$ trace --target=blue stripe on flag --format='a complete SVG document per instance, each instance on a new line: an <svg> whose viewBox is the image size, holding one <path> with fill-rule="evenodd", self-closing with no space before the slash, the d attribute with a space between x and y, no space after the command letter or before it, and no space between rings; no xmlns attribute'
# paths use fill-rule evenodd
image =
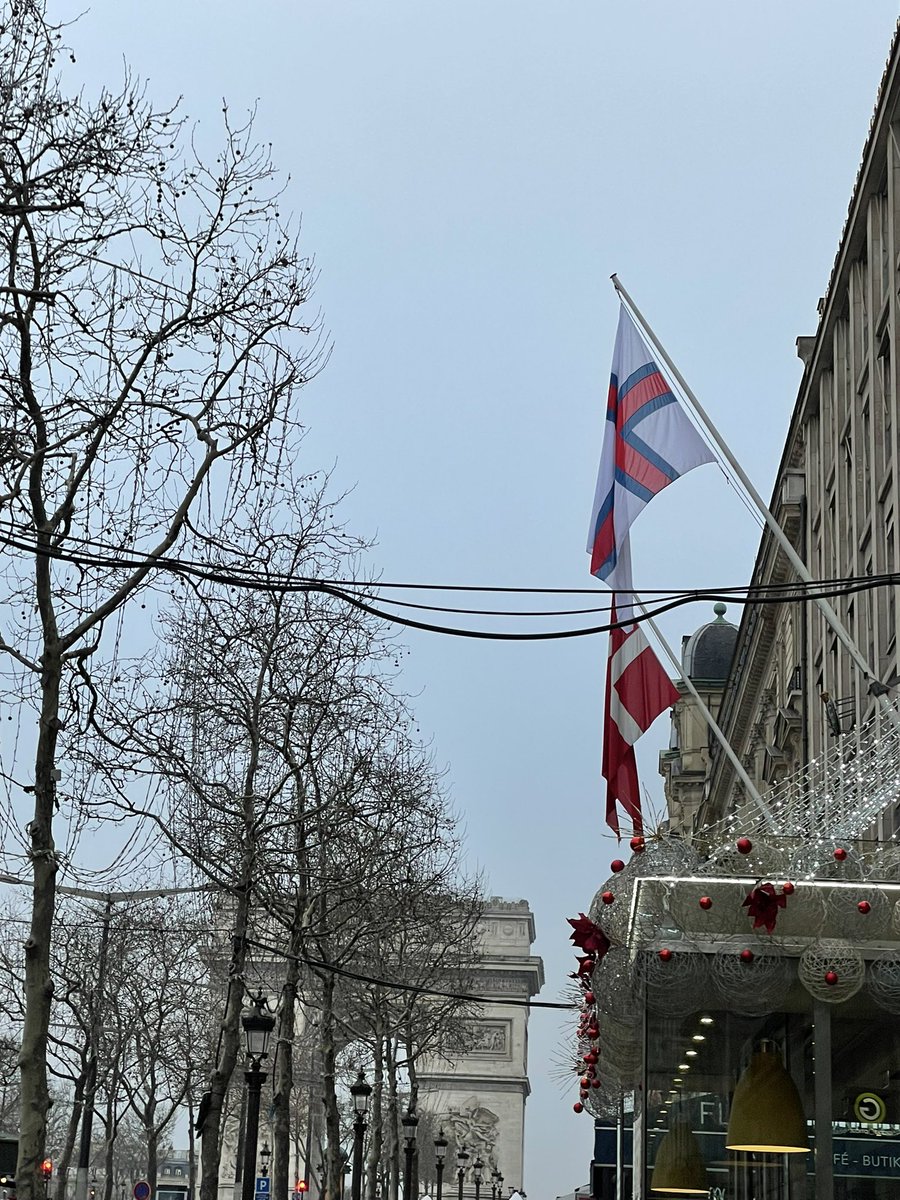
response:
<svg viewBox="0 0 900 1200"><path fill-rule="evenodd" d="M624 399L630 391L639 383L651 375L659 372L657 365L651 359L651 361L637 369L627 378L622 386L618 390L618 396L620 401Z"/></svg>
<svg viewBox="0 0 900 1200"><path fill-rule="evenodd" d="M616 468L616 482L626 490L647 502L657 494L636 481L621 468Z"/></svg>
<svg viewBox="0 0 900 1200"><path fill-rule="evenodd" d="M632 434L629 438L625 439L630 447L639 453L663 474L669 478L670 482L680 477L680 473L668 462L636 435Z"/></svg>
<svg viewBox="0 0 900 1200"><path fill-rule="evenodd" d="M658 410L672 403L676 403L676 398L670 390L645 402L625 423L621 429L621 436L628 441L635 426Z"/></svg>

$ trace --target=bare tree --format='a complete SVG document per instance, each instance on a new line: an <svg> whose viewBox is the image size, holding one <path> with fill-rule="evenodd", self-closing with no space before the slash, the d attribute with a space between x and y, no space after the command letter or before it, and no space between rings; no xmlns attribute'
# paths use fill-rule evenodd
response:
<svg viewBox="0 0 900 1200"><path fill-rule="evenodd" d="M280 216L278 189L267 153L255 144L250 123L235 126L225 111L225 142L214 164L206 166L186 143L176 112L154 110L130 79L119 92L102 91L95 100L65 94L57 74L63 50L60 30L48 23L43 0L6 0L0 21L0 506L5 544L2 649L8 657L7 699L34 712L33 811L26 832L34 883L29 935L25 943L25 1011L20 1059L21 1095L19 1197L29 1200L42 1188L37 1167L43 1155L49 1099L46 1062L52 988L50 954L59 854L53 834L57 807L76 806L75 787L58 786L61 772L75 782L80 738L97 701L92 675L111 618L152 581L161 561L195 525L190 516L205 496L210 511L238 512L249 494L279 486L277 465L296 428L295 396L316 362L316 341L305 341L298 310L308 297L313 274Z"/></svg>

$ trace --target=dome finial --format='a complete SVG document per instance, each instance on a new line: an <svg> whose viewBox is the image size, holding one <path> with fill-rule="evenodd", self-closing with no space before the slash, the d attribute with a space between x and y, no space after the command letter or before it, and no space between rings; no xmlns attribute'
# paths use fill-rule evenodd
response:
<svg viewBox="0 0 900 1200"><path fill-rule="evenodd" d="M715 604L713 609L717 622L724 623L724 616L727 610L726 604L720 601Z"/></svg>

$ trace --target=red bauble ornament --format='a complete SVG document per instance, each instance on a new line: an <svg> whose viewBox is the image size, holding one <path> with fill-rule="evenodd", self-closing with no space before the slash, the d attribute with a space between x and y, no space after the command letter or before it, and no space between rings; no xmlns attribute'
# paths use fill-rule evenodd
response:
<svg viewBox="0 0 900 1200"><path fill-rule="evenodd" d="M645 841L643 836L637 835L630 839L630 843L629 843L631 850L635 853L641 853L645 848Z"/></svg>
<svg viewBox="0 0 900 1200"><path fill-rule="evenodd" d="M620 859L616 859L611 862L611 869L614 873L618 873L624 870L626 865L624 861Z"/></svg>
<svg viewBox="0 0 900 1200"><path fill-rule="evenodd" d="M594 993L591 991L587 991L584 996L584 1003L590 1005L594 1003L595 999Z"/></svg>
<svg viewBox="0 0 900 1200"><path fill-rule="evenodd" d="M699 901L699 905L703 910L707 910L711 909L713 902L711 897L707 896L702 896Z"/></svg>
<svg viewBox="0 0 900 1200"><path fill-rule="evenodd" d="M615 899L615 894L611 891L604 891L601 895L602 902L606 905L611 905Z"/></svg>
<svg viewBox="0 0 900 1200"><path fill-rule="evenodd" d="M585 1100L588 1096L588 1089L581 1089L579 1093L581 1100Z"/></svg>
<svg viewBox="0 0 900 1200"><path fill-rule="evenodd" d="M838 974L833 970L828 970L824 976L825 982L830 986L835 986L838 982Z"/></svg>
<svg viewBox="0 0 900 1200"><path fill-rule="evenodd" d="M673 958L673 952L669 947L665 947L659 950L658 955L661 961L668 962Z"/></svg>
<svg viewBox="0 0 900 1200"><path fill-rule="evenodd" d="M843 847L838 846L834 850L833 855L836 861L841 862L845 861L847 857L847 850Z"/></svg>
<svg viewBox="0 0 900 1200"><path fill-rule="evenodd" d="M736 845L737 850L742 854L748 854L752 849L752 841L747 837L742 837L737 840Z"/></svg>
<svg viewBox="0 0 900 1200"><path fill-rule="evenodd" d="M599 1027L595 1026L589 1026L586 1032L587 1037L593 1040L595 1040L599 1037L600 1033Z"/></svg>
<svg viewBox="0 0 900 1200"><path fill-rule="evenodd" d="M740 960L746 964L751 963L754 959L754 954L752 950L748 948L744 948L740 953Z"/></svg>
<svg viewBox="0 0 900 1200"><path fill-rule="evenodd" d="M871 912L871 904L866 900L860 900L857 905L858 910L863 916Z"/></svg>
<svg viewBox="0 0 900 1200"><path fill-rule="evenodd" d="M583 1061L588 1064L592 1065L597 1063L598 1059L598 1055L596 1051L592 1050L583 1055Z"/></svg>
<svg viewBox="0 0 900 1200"><path fill-rule="evenodd" d="M587 1089L590 1085L591 1081L589 1076L582 1076L580 1083L582 1089Z"/></svg>
<svg viewBox="0 0 900 1200"><path fill-rule="evenodd" d="M596 1089L601 1087L601 1080L596 1078L592 1081L592 1087Z"/></svg>
<svg viewBox="0 0 900 1200"><path fill-rule="evenodd" d="M583 1113L583 1104L580 1102L575 1102L573 1105L573 1111L577 1114Z"/></svg>
<svg viewBox="0 0 900 1200"><path fill-rule="evenodd" d="M795 886L792 882L786 881L782 886L782 893L785 895L792 895L795 890Z"/></svg>

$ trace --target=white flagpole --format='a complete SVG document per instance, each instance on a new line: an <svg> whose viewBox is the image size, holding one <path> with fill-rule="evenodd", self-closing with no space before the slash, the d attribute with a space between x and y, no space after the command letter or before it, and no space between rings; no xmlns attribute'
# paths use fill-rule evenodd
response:
<svg viewBox="0 0 900 1200"><path fill-rule="evenodd" d="M733 748L713 716L708 706L701 696L656 623L652 618L648 618L647 623L679 676L694 699L711 730L731 763L747 794L763 815L769 829L774 829L774 821L771 813ZM635 595L636 604L645 615L647 611L639 597Z"/></svg>
<svg viewBox="0 0 900 1200"><path fill-rule="evenodd" d="M797 553L784 531L734 456L691 389L618 278L614 273L611 278L617 292L636 318L645 334L690 402L719 451L732 468L756 506L773 536L801 581L808 584L814 581L806 565ZM860 671L870 684L879 678L866 661L852 637L826 599L816 598L814 602ZM885 694L880 694L875 697L894 725L900 727L900 718Z"/></svg>

